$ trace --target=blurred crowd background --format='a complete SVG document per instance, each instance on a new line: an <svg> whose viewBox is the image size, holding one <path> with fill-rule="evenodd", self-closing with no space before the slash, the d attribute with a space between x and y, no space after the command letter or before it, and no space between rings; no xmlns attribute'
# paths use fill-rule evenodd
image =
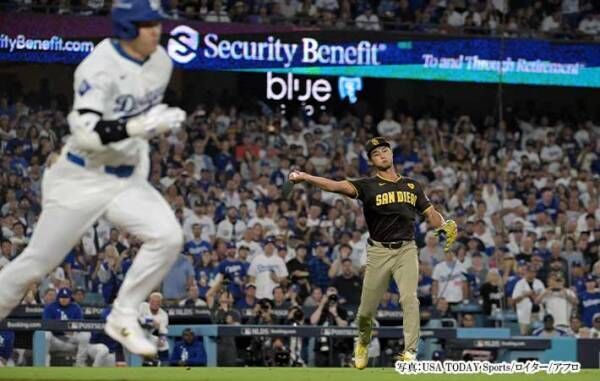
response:
<svg viewBox="0 0 600 381"><path fill-rule="evenodd" d="M322 113L313 117L280 115L266 108L264 103L245 99L230 103L200 104L190 111L184 130L152 142L150 182L166 197L184 228L186 245L178 261L161 286L165 304L200 305L226 312L255 307L260 299L270 300L273 308L319 305L328 295L328 287L335 287L339 306L351 309L358 303L368 233L358 201L299 185L289 201L281 198L280 189L291 167L336 179L366 176L371 173L362 143L378 134L392 140L397 171L423 183L436 209L459 223L459 244L447 255L433 232L423 220L415 226L420 253L421 273L419 292L424 323L433 318L462 318L451 311L465 305L476 306L477 325L495 325L493 315L500 311L516 313L524 335L541 325L546 312L553 315L557 326L570 327L573 315L581 318L582 326L592 330L594 315L600 311L598 243L600 231L599 184L599 127L588 117L561 118L515 111L499 123L491 116L477 122L465 115L413 115L388 108L383 115L344 113L337 115ZM69 130L62 110L34 103L44 95L29 94L15 97L0 96L2 257L0 267L21 253L34 230L40 207L42 174L50 156L57 154ZM38 285L34 285L22 303L46 303L49 291L66 286L86 294L87 302L110 304L141 242L100 219L69 254L65 262ZM380 306L382 310L398 310L398 291L392 283ZM523 278L536 293L522 298ZM234 312L227 319L242 321ZM265 275L265 267L276 274Z"/></svg>
<svg viewBox="0 0 600 381"><path fill-rule="evenodd" d="M323 29L347 29L416 31L425 33L498 35L532 37L545 35L557 38L580 39L597 39L600 31L600 15L597 2L588 0L403 0L161 0L172 19L190 19L211 22L237 22L257 24L314 26ZM109 13L111 1L99 0L0 0L0 9L15 11L31 11L39 13L55 14L105 15Z"/></svg>

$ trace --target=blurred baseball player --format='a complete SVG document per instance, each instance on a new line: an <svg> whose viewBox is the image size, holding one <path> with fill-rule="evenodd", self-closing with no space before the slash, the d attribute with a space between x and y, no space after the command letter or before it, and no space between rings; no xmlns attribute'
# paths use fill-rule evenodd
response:
<svg viewBox="0 0 600 381"><path fill-rule="evenodd" d="M185 111L161 103L172 73L172 63L165 51L159 44L163 15L159 0L120 0L113 3L112 18L115 39L102 40L94 50L76 69L74 79L74 106L68 117L71 134L59 158L45 171L42 185L43 197L43 210L30 243L26 250L0 272L0 319L5 318L19 301L30 283L37 281L62 262L64 257L100 216L144 241L123 283L105 328L107 334L122 344L131 352L144 355L156 355L156 345L146 338L137 318L137 310L140 304L161 281L176 259L182 247L183 236L181 228L167 202L146 180L149 172L149 139L180 127L185 118Z"/></svg>
<svg viewBox="0 0 600 381"><path fill-rule="evenodd" d="M418 254L417 247L414 241L414 225L417 214L424 215L429 225L446 234L446 250L456 238L456 224L451 220L446 221L434 208L425 194L422 185L415 180L397 175L393 165L393 155L390 144L385 138L377 137L369 140L365 147L370 161L377 171L375 176L354 180L337 181L310 175L304 172L294 171L289 174L289 180L295 183L305 181L326 191L338 193L361 200L370 237L368 241L366 270L364 278L360 305L357 314L357 323L359 335L354 355L356 368L363 369L368 365L368 346L371 341L372 321L377 309L378 304L389 285L392 276L400 289L400 300L403 312L404 350L397 358L401 361L415 361L420 328L419 302L417 298L417 289L419 273Z"/></svg>
<svg viewBox="0 0 600 381"><path fill-rule="evenodd" d="M87 347L89 342L90 332L52 332L48 331L45 333L46 343L46 366L50 366L50 352L76 352L76 365L81 367L85 365ZM72 300L72 291L68 288L62 288L58 291L56 301L46 306L43 311L42 320L47 321L57 320L59 321L82 320L84 316L80 306Z"/></svg>
<svg viewBox="0 0 600 381"><path fill-rule="evenodd" d="M169 343L167 339L169 320L168 315L165 310L161 308L162 300L162 294L158 292L153 292L149 297L147 302L142 302L139 308L138 317L150 340L156 344L158 349L158 359L160 364L164 364L168 363L169 357ZM154 365L156 362L156 358L146 357L146 363Z"/></svg>

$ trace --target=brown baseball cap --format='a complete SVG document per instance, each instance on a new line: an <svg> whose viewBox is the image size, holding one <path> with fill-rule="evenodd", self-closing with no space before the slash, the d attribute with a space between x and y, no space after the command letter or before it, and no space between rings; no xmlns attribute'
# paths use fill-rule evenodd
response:
<svg viewBox="0 0 600 381"><path fill-rule="evenodd" d="M391 148L391 144L390 143L386 138L382 137L376 137L368 140L365 146L365 149L367 153L367 156L370 157L371 153L374 149L379 147L382 146L386 146L390 148Z"/></svg>

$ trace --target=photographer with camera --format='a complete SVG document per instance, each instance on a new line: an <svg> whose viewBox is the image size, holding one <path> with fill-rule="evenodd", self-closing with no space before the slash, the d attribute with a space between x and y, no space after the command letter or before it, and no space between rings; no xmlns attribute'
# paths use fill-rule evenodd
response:
<svg viewBox="0 0 600 381"><path fill-rule="evenodd" d="M339 299L336 287L328 287L325 296L317 308L310 317L310 321L311 325L328 326L348 327L348 314L346 310L339 305ZM343 357L344 349L344 340L334 339L326 337L319 337L315 345L315 366L331 366L335 365L332 356L333 352L340 353ZM350 344L350 349L353 347Z"/></svg>
<svg viewBox="0 0 600 381"><path fill-rule="evenodd" d="M241 315L233 306L234 299L232 294L226 290L222 290L216 302L216 299L212 308L213 320L213 324L239 325L241 321ZM218 366L233 366L238 365L238 353L235 338L230 336L217 337L217 350Z"/></svg>
<svg viewBox="0 0 600 381"><path fill-rule="evenodd" d="M246 355L246 366L262 366L269 365L269 357L272 346L272 338L268 336L252 336L249 342L245 341ZM254 308L254 316L249 319L247 324L254 325L272 325L277 324L276 318L273 312L273 302L269 299L263 298L257 302Z"/></svg>
<svg viewBox="0 0 600 381"><path fill-rule="evenodd" d="M551 315L554 319L555 326L569 327L569 322L573 309L577 307L578 299L573 291L565 287L565 279L560 271L549 274L547 285L549 286L544 291L537 296L536 302L539 304L543 304L546 312Z"/></svg>
<svg viewBox="0 0 600 381"><path fill-rule="evenodd" d="M303 340L301 337L290 337L289 344L290 358L290 362L292 366L305 366L305 362L303 358L302 359ZM302 307L298 305L294 305L289 309L287 319L287 324L293 326L303 326L305 322L305 318L304 313Z"/></svg>

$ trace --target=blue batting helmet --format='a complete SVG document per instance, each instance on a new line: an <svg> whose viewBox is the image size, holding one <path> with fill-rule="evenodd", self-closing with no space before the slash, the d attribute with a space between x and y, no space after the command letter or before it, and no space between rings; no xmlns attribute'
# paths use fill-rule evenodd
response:
<svg viewBox="0 0 600 381"><path fill-rule="evenodd" d="M117 0L113 3L112 12L112 24L115 37L127 40L135 39L138 34L138 28L136 24L140 22L158 21L165 18L161 5L161 0Z"/></svg>

